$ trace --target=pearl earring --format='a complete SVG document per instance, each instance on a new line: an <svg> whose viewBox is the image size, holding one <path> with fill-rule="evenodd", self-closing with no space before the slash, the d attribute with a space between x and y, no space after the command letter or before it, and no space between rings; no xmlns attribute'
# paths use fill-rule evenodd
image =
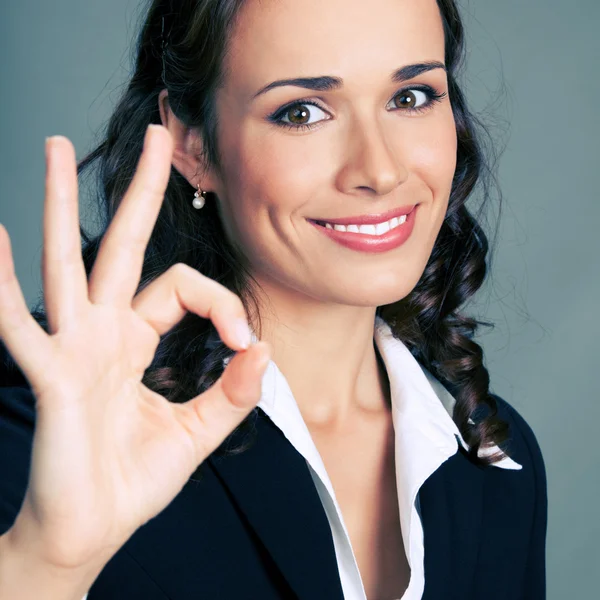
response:
<svg viewBox="0 0 600 600"><path fill-rule="evenodd" d="M206 197L206 191L202 191L200 187L201 186L198 186L198 190L195 192L194 197L192 204L195 209L201 209L205 205Z"/></svg>

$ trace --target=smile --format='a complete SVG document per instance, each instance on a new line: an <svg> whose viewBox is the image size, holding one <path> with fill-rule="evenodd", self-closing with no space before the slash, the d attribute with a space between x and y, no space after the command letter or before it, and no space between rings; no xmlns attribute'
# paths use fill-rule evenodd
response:
<svg viewBox="0 0 600 600"><path fill-rule="evenodd" d="M317 224L323 226L328 229L333 229L337 231L358 233L378 236L386 233L396 228L405 223L407 219L407 215L403 215L380 223L363 225L353 224L346 225L338 224L333 224L323 221L316 221Z"/></svg>
<svg viewBox="0 0 600 600"><path fill-rule="evenodd" d="M398 215L384 221L367 223L331 223L327 221L307 219L313 226L330 240L351 250L370 253L381 253L397 248L406 242L412 233L418 211L416 206L406 214Z"/></svg>

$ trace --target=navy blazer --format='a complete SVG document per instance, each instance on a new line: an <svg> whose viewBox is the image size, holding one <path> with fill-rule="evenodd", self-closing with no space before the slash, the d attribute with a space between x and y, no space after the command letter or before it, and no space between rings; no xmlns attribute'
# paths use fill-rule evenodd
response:
<svg viewBox="0 0 600 600"><path fill-rule="evenodd" d="M89 600L344 600L329 524L304 458L300 455L260 408L256 411L254 443L243 453L224 457L214 452L201 466L197 474L160 514L138 529L107 564L89 591ZM507 402L499 401L500 416L511 425L511 442L507 452L524 467L520 472L472 464L462 448L429 477L420 490L419 500L424 532L425 559L425 600L542 600L545 596L545 545L547 518L547 495L544 463L536 438L522 417ZM13 524L22 502L27 483L35 417L34 398L21 375L3 373L0 378L0 476L0 534Z"/></svg>

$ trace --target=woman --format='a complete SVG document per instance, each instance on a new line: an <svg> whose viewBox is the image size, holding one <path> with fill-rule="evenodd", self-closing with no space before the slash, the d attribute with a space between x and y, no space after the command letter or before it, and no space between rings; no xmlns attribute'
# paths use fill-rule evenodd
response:
<svg viewBox="0 0 600 600"><path fill-rule="evenodd" d="M98 162L106 218L105 233L79 246L75 156L70 141L57 137L48 140L43 269L45 313L29 314L14 274L7 233L0 234L0 335L17 366L2 375L0 598L113 599L253 598L350 599L543 598L546 489L543 460L533 433L512 407L491 393L481 349L472 339L478 323L459 310L481 285L486 273L487 238L464 204L486 169L473 122L455 78L464 47L461 21L453 0L355 0L258 2L227 0L153 1L139 39L135 73L107 128L106 140L79 165L79 172Z"/></svg>

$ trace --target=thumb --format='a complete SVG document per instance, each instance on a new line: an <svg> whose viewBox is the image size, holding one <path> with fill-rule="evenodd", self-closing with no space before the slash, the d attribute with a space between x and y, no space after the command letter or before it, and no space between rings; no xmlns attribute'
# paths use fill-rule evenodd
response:
<svg viewBox="0 0 600 600"><path fill-rule="evenodd" d="M199 460L203 461L211 452L216 449L233 430L250 412L260 400L263 376L270 359L271 349L267 342L260 341L245 351L237 353L230 361L221 377L210 389L180 406L187 414L188 423L192 423L192 429L199 452Z"/></svg>

